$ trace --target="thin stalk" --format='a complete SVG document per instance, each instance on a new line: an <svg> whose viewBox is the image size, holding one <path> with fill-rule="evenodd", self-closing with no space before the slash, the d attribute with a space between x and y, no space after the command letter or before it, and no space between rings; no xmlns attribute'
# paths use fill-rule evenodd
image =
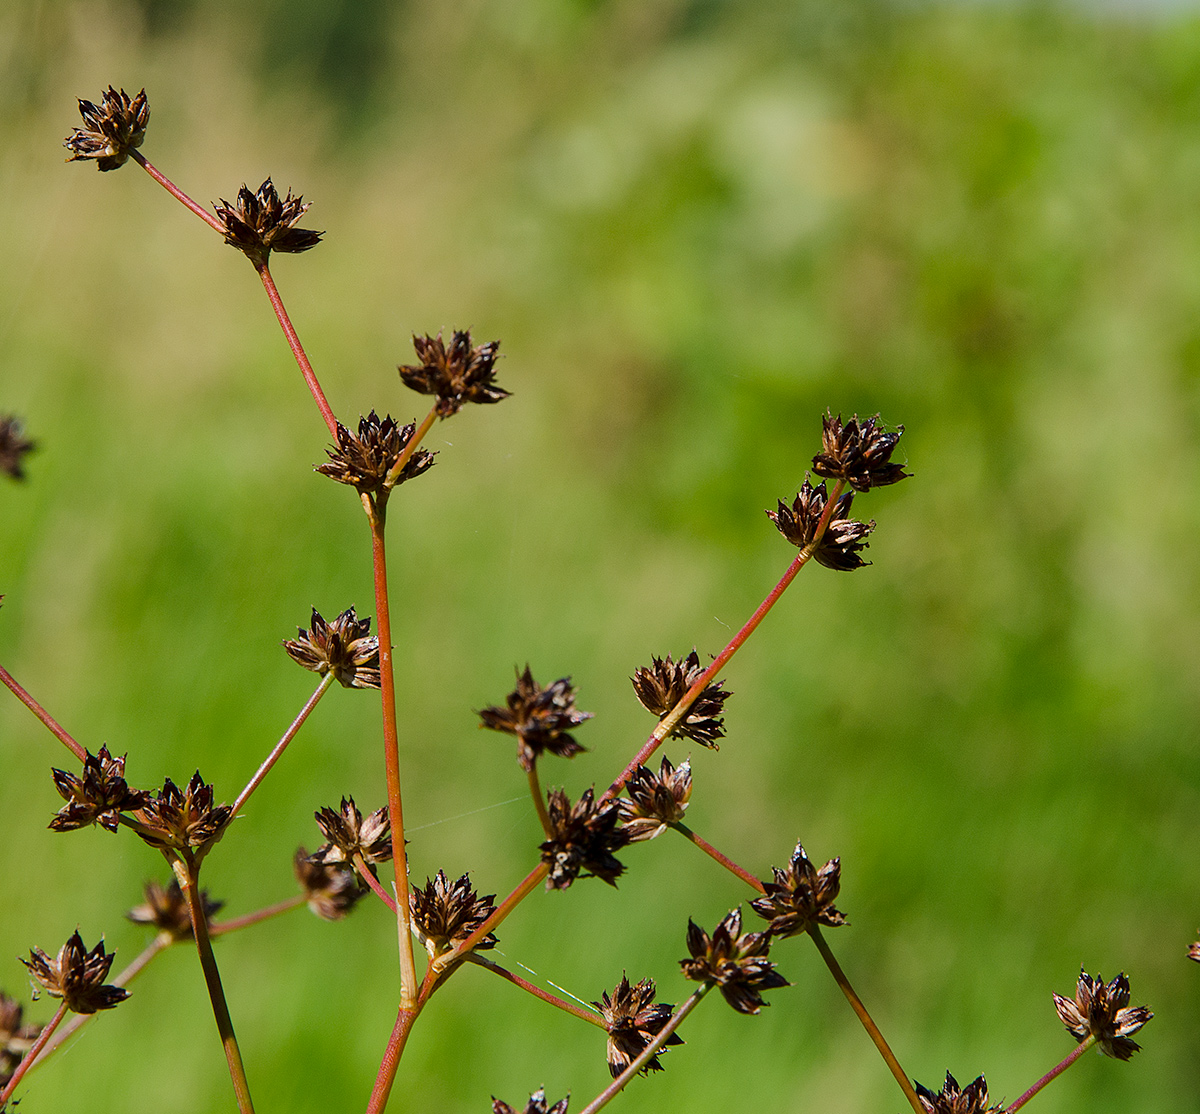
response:
<svg viewBox="0 0 1200 1114"><path fill-rule="evenodd" d="M381 696L389 818L391 829L396 898L396 910L401 980L401 1008L412 1008L416 1005L417 985L410 921L408 875L404 828L399 756L392 640L388 592L383 504L378 507L364 495L364 503L368 508L371 530L374 579L380 660Z"/></svg>
<svg viewBox="0 0 1200 1114"><path fill-rule="evenodd" d="M277 761L321 698L335 679L332 670L324 675L316 689L287 730L235 801L230 815L235 817L245 803Z"/></svg>
<svg viewBox="0 0 1200 1114"><path fill-rule="evenodd" d="M527 771L529 786L538 817L544 832L548 839L553 838L553 833L538 773L535 758Z"/></svg>
<svg viewBox="0 0 1200 1114"><path fill-rule="evenodd" d="M42 707L4 668L0 666L0 680L75 756L81 762L86 761L87 751L63 728Z"/></svg>
<svg viewBox="0 0 1200 1114"><path fill-rule="evenodd" d="M12 1076L0 1094L0 1110L2 1110L23 1077L38 1057L67 1012L67 1006L65 1000L60 1005L53 1018L43 1030L17 1066Z"/></svg>
<svg viewBox="0 0 1200 1114"><path fill-rule="evenodd" d="M279 322L298 365L335 443L337 438L337 421L283 304L266 262L260 264L256 262L255 266Z"/></svg>
<svg viewBox="0 0 1200 1114"><path fill-rule="evenodd" d="M371 872L361 854L356 854L353 858L353 863L360 876L366 884L387 906L393 914L397 914L397 901L385 891L373 873Z"/></svg>
<svg viewBox="0 0 1200 1114"><path fill-rule="evenodd" d="M238 1043L224 994L214 954L198 885L198 870L176 858L171 862L179 883L188 900L196 945L218 1030L226 1057L240 1114L253 1114L254 1109Z"/></svg>
<svg viewBox="0 0 1200 1114"><path fill-rule="evenodd" d="M607 1031L604 1021L594 1010L588 1010L567 1001L545 991L477 952L471 952L466 955L465 960L490 970L531 994L560 1009Z"/></svg>
<svg viewBox="0 0 1200 1114"><path fill-rule="evenodd" d="M193 213L224 237L225 229L219 218L202 207L181 190L155 167L137 150L131 150L130 155L149 175Z"/></svg>
<svg viewBox="0 0 1200 1114"><path fill-rule="evenodd" d="M669 825L682 834L717 862L760 893L765 892L762 882L749 872L719 851L683 823L676 822Z"/></svg>
<svg viewBox="0 0 1200 1114"><path fill-rule="evenodd" d="M926 1108L921 1102L909 1078L902 1068L873 1019L859 997L824 939L819 927L815 923L809 925L807 932L820 952L828 968L884 1060L916 1114L927 1114Z"/></svg>
<svg viewBox="0 0 1200 1114"><path fill-rule="evenodd" d="M210 924L209 929L210 936L214 938L249 927L288 912L301 906L307 901L307 895L302 893L274 904L236 918Z"/></svg>
<svg viewBox="0 0 1200 1114"><path fill-rule="evenodd" d="M699 1003L713 984L705 983L698 988L675 1012L664 1026L646 1047L613 1082L583 1109L579 1114L594 1114L606 1105L616 1096L665 1044L686 1017Z"/></svg>
<svg viewBox="0 0 1200 1114"><path fill-rule="evenodd" d="M464 941L454 949L455 955L461 955L472 950L486 935L494 930L538 884L545 879L549 869L545 863L540 862L494 911L488 919L482 924Z"/></svg>
<svg viewBox="0 0 1200 1114"><path fill-rule="evenodd" d="M383 485L386 490L393 487L404 468L421 442L432 426L437 416L437 407L435 403L408 441L397 460L388 473Z"/></svg>
<svg viewBox="0 0 1200 1114"><path fill-rule="evenodd" d="M1095 1042L1095 1034L1089 1034L1066 1058L1037 1081L1024 1093L1010 1105L1006 1109L1007 1114L1017 1111L1042 1089L1080 1058Z"/></svg>
<svg viewBox="0 0 1200 1114"><path fill-rule="evenodd" d="M602 802L616 796L639 766L646 763L665 739L686 715L692 704L703 690L716 676L759 625L816 550L832 517L835 507L844 487L844 481L838 481L828 499L812 541L801 548L783 576L747 621L705 671L693 684L675 706L659 723L639 752L603 795Z"/></svg>
<svg viewBox="0 0 1200 1114"><path fill-rule="evenodd" d="M174 942L168 934L160 933L151 942L135 959L111 980L111 984L123 987L128 985L156 956ZM54 1039L45 1044L30 1067L36 1069L46 1062L65 1042L98 1014L76 1014L54 1034Z"/></svg>
<svg viewBox="0 0 1200 1114"><path fill-rule="evenodd" d="M386 1108L404 1047L424 1000L425 984L430 984L433 971L431 966L427 972L420 1002L413 1008L401 1006L384 1054L368 1103L366 1114L381 1114Z"/></svg>

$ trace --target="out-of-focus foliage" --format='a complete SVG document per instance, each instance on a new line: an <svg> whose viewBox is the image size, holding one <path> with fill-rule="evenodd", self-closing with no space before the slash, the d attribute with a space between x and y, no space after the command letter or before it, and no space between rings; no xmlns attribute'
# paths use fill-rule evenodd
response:
<svg viewBox="0 0 1200 1114"><path fill-rule="evenodd" d="M435 427L438 467L396 496L390 517L406 786L415 880L471 869L479 891L506 893L535 861L539 834L508 739L477 732L471 710L503 699L515 664L579 685L587 755L544 772L574 795L614 776L652 725L626 679L653 654L716 653L793 555L761 511L800 486L826 407L903 422L910 480L855 501L877 523L868 568L847 576L811 567L731 666L722 751L693 750L691 827L763 876L802 838L816 862L840 854L846 927L828 936L910 1073L935 1088L947 1069L1011 1100L1072 1047L1051 1005L1084 967L1109 979L1121 968L1156 1014L1129 1065L1087 1058L1036 1100L1045 1112L1176 1114L1200 1102L1200 970L1183 958L1200 922L1200 18L1184 8L1154 19L1084 6L637 0L63 2L15 0L1 10L0 412L19 412L39 445L23 485L0 483L0 659L82 742L127 756L131 785L202 773L231 801L312 688L278 646L317 608L372 614L367 528L355 498L311 472L328 441L250 268L131 164L107 175L61 162L77 96L146 85L153 111L144 153L204 203L266 178L303 193L325 242L273 270L335 408L347 421L374 407L406 421L426 408L397 381L411 333L463 327L503 343L497 380L515 397ZM261 1109L360 1109L394 1016L394 928L366 903L342 924L298 915L221 941L218 954ZM779 966L792 982L757 1019L706 1004L664 1066L621 1099L623 1110L899 1110L904 1101L803 938L778 945ZM161 866L143 845L99 831L48 833L61 749L13 699L0 700L0 811L5 823L0 954L105 933L122 966L145 940L121 915ZM501 930L499 952L590 1002L627 972L678 1001L687 917L711 928L745 893L671 833L631 851L618 891L593 883L534 898ZM455 977L416 1032L399 1079L397 1109L481 1112L493 1093L515 1104L539 1085L581 1107L608 1079L601 1036L473 968ZM179 948L134 984L133 998L29 1082L23 1109L104 1114L141 1102L184 1114L230 1109L229 1086L195 960ZM204 883L232 916L291 894L290 853L318 839L311 811L351 793L365 809L383 803L375 696L336 690L205 865ZM15 961L0 986L24 991Z"/></svg>

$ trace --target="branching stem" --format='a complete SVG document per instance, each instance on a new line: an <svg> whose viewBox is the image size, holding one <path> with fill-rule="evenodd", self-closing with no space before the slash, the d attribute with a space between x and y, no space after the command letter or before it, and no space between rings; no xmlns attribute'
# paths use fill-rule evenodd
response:
<svg viewBox="0 0 1200 1114"><path fill-rule="evenodd" d="M593 1010L589 1010L551 994L508 970L499 964L478 952L470 952L464 957L467 961L488 969L529 993L554 1006L581 1019L606 1030L605 1023L599 1014Z"/></svg>
<svg viewBox="0 0 1200 1114"><path fill-rule="evenodd" d="M0 666L0 680L75 756L81 762L85 761L87 754L86 749L74 740L72 736L53 719L45 710L4 668Z"/></svg>
<svg viewBox="0 0 1200 1114"><path fill-rule="evenodd" d="M138 150L131 150L129 154L150 176L193 213L224 237L225 229L219 218L201 206L181 190L154 166Z"/></svg>
<svg viewBox="0 0 1200 1114"><path fill-rule="evenodd" d="M691 830L688 826L680 822L675 822L669 826L678 831L717 862L761 894L765 892L762 882L749 872L729 858Z"/></svg>
<svg viewBox="0 0 1200 1114"><path fill-rule="evenodd" d="M1010 1105L1006 1109L1007 1114L1012 1114L1023 1106L1042 1089L1074 1063L1089 1049L1095 1044L1095 1036L1090 1033L1067 1057L1037 1081L1024 1093Z"/></svg>

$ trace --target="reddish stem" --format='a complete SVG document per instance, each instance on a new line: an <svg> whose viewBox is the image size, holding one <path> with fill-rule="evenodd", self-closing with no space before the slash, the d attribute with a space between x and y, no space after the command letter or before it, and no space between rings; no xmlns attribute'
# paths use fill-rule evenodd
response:
<svg viewBox="0 0 1200 1114"><path fill-rule="evenodd" d="M81 762L86 761L87 750L74 740L71 735L56 722L45 710L4 668L0 666L0 680Z"/></svg>
<svg viewBox="0 0 1200 1114"><path fill-rule="evenodd" d="M393 487L404 468L432 426L438 414L436 402L412 435L394 464L389 471L383 485L386 491Z"/></svg>
<svg viewBox="0 0 1200 1114"><path fill-rule="evenodd" d="M366 1114L382 1114L387 1104L403 1050L416 1019L433 990L437 975L432 964L427 969L414 1008L401 1006L398 1012L397 1020L389 1039L369 1101Z"/></svg>
<svg viewBox="0 0 1200 1114"><path fill-rule="evenodd" d="M1080 1058L1095 1042L1094 1035L1089 1034L1066 1058L1037 1081L1024 1093L1010 1105L1006 1109L1007 1114L1017 1111L1042 1089Z"/></svg>
<svg viewBox="0 0 1200 1114"><path fill-rule="evenodd" d="M728 870L734 874L751 887L761 894L765 892L762 882L756 877L722 853L682 823L677 822L669 825L685 836L699 848Z"/></svg>
<svg viewBox="0 0 1200 1114"><path fill-rule="evenodd" d="M455 948L454 954L460 956L472 950L486 935L494 930L533 889L541 881L546 877L549 869L545 863L540 862L495 910L490 917L471 934L468 938Z"/></svg>
<svg viewBox="0 0 1200 1114"><path fill-rule="evenodd" d="M333 438L337 440L337 421L287 313L266 262L260 264L255 261L255 266L286 338L307 385Z"/></svg>
<svg viewBox="0 0 1200 1114"><path fill-rule="evenodd" d="M303 905L307 900L307 894L301 894L236 918L232 918L221 922L212 922L209 926L210 935L215 938L231 932L238 931L291 911Z"/></svg>
<svg viewBox="0 0 1200 1114"><path fill-rule="evenodd" d="M66 1014L67 1006L65 1000L59 1007L51 1021L44 1028L15 1069L12 1076L0 1094L0 1110L4 1109L7 1102L23 1077L41 1053L47 1042Z"/></svg>
<svg viewBox="0 0 1200 1114"><path fill-rule="evenodd" d="M397 901L387 893L369 869L361 854L356 854L353 858L353 862L358 873L367 885L391 911L395 916L397 912Z"/></svg>
<svg viewBox="0 0 1200 1114"><path fill-rule="evenodd" d="M471 952L464 958L468 961L492 971L498 975L531 994L552 1005L579 1018L603 1029L607 1028L602 1018L594 1010L587 1010L547 992L508 970L492 960L477 952Z"/></svg>
<svg viewBox="0 0 1200 1114"><path fill-rule="evenodd" d="M173 196L220 234L224 237L225 227L216 215L206 210L181 190L155 167L138 151L132 150L130 155L147 173Z"/></svg>

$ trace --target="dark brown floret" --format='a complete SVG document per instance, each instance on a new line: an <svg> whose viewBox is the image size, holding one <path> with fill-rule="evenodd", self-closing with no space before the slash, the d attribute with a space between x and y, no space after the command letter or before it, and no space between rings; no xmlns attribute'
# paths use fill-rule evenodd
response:
<svg viewBox="0 0 1200 1114"><path fill-rule="evenodd" d="M390 821L386 805L373 812L364 820L352 797L342 798L339 812L324 807L313 814L317 823L328 842L310 857L317 864L352 863L357 854L370 866L390 860L393 856Z"/></svg>
<svg viewBox="0 0 1200 1114"><path fill-rule="evenodd" d="M166 888L154 880L144 884L145 903L130 910L126 915L131 922L156 926L160 935L168 936L173 941L192 939L194 934L189 905L176 878L172 878ZM211 921L211 917L223 907L224 902L211 900L207 891L201 891L200 895L206 919Z"/></svg>
<svg viewBox="0 0 1200 1114"><path fill-rule="evenodd" d="M852 571L867 564L858 554L869 545L866 540L875 527L874 522L864 523L848 519L854 492L847 492L839 498L829 522L813 555L821 565L839 571ZM813 489L807 477L790 508L780 500L777 510L766 512L786 539L801 549L813 543L820 520L826 508L828 496L825 482Z"/></svg>
<svg viewBox="0 0 1200 1114"><path fill-rule="evenodd" d="M326 622L314 607L309 631L299 627L297 639L283 641L283 647L290 657L301 666L322 676L332 671L336 679L345 687L371 688L378 689L380 684L378 637L369 635L371 619L358 620L354 607L345 610L331 622Z"/></svg>
<svg viewBox="0 0 1200 1114"><path fill-rule="evenodd" d="M636 694L642 705L661 719L670 713L691 687L706 672L694 647L687 657L675 663L669 654L663 659L652 657L652 666L638 668L631 679ZM717 740L724 736L723 705L731 693L724 690L724 681L715 681L705 686L694 700L685 716L671 731L672 735L688 737L704 746L718 750Z"/></svg>
<svg viewBox="0 0 1200 1114"><path fill-rule="evenodd" d="M920 1084L916 1084L917 1095L928 1114L1000 1114L1004 1108L1000 1105L988 1106L988 1092L984 1077L980 1076L961 1091L954 1077L948 1071L941 1093L934 1093Z"/></svg>
<svg viewBox="0 0 1200 1114"><path fill-rule="evenodd" d="M856 415L844 424L840 414L835 418L829 413L823 418L823 451L813 457L813 470L819 476L844 480L857 491L864 492L871 488L893 484L909 476L901 465L892 463L890 459L903 432L902 425L894 433L883 430L879 415L860 422Z"/></svg>
<svg viewBox="0 0 1200 1114"><path fill-rule="evenodd" d="M62 947L54 960L38 948L31 949L29 960L21 960L44 989L53 997L62 999L71 1011L85 1015L112 1008L130 995L123 987L103 984L112 964L115 953L106 953L102 939L91 952L87 951L77 930Z"/></svg>
<svg viewBox="0 0 1200 1114"><path fill-rule="evenodd" d="M0 1088L8 1082L16 1068L42 1031L43 1026L35 1024L23 1024L23 1007L21 1003L0 991Z"/></svg>
<svg viewBox="0 0 1200 1114"><path fill-rule="evenodd" d="M205 782L197 770L183 791L169 778L165 779L163 786L148 803L133 815L140 825L138 833L145 842L162 850L178 850L195 856L205 853L221 836L231 817L232 809L227 804L214 805L213 787Z"/></svg>
<svg viewBox="0 0 1200 1114"><path fill-rule="evenodd" d="M36 442L23 437L23 423L14 415L0 415L0 470L15 480L23 480L25 476L22 458L36 447Z"/></svg>
<svg viewBox="0 0 1200 1114"><path fill-rule="evenodd" d="M225 229L225 242L241 251L257 266L265 265L271 250L298 254L315 246L325 233L296 227L311 203L303 203L300 195L293 197L290 190L282 200L269 177L253 193L245 184L240 188L233 206L223 199L214 208Z"/></svg>
<svg viewBox="0 0 1200 1114"><path fill-rule="evenodd" d="M325 920L334 921L343 919L369 889L354 869L338 863L319 863L314 861L302 845L297 850L293 859L294 875L305 891L308 908L315 914Z"/></svg>
<svg viewBox="0 0 1200 1114"><path fill-rule="evenodd" d="M1060 1019L1077 1041L1082 1041L1090 1035L1095 1037L1096 1043L1107 1056L1127 1061L1141 1047L1129 1038L1154 1016L1147 1006L1129 1007L1130 991L1128 980L1123 972L1106 985L1099 974L1094 978L1081 969L1074 1000L1054 994L1054 1001Z"/></svg>
<svg viewBox="0 0 1200 1114"><path fill-rule="evenodd" d="M592 717L592 713L580 711L575 707L575 690L567 676L544 687L537 685L527 664L524 674L518 672L516 687L506 698L506 707L490 706L477 711L484 727L517 736L519 761L525 770L532 769L541 753L547 751L561 757L569 758L585 750L569 732Z"/></svg>
<svg viewBox="0 0 1200 1114"><path fill-rule="evenodd" d="M769 931L773 937L785 938L805 932L813 923L836 928L846 923L844 915L832 905L840 890L840 858L830 859L819 871L813 867L802 845L798 841L787 869L772 868L774 881L764 883L764 896L749 903L756 913L770 922Z"/></svg>
<svg viewBox="0 0 1200 1114"><path fill-rule="evenodd" d="M541 860L551 868L546 883L546 889L567 889L582 870L587 872L584 876L595 876L612 885L625 868L612 854L627 844L628 839L623 829L618 826L620 813L615 801L599 804L594 800L594 789L588 788L573 807L563 790L552 790L548 795L548 813L552 834L550 839L540 844Z"/></svg>
<svg viewBox="0 0 1200 1114"><path fill-rule="evenodd" d="M1200 941L1190 944L1188 951L1188 958L1200 962Z"/></svg>
<svg viewBox="0 0 1200 1114"><path fill-rule="evenodd" d="M428 879L424 888L415 888L410 891L410 906L419 938L432 958L441 955L467 940L495 911L494 894L479 897L471 886L468 874L463 874L451 885L443 872L439 871L433 879ZM497 940L490 932L474 947L479 950L495 948Z"/></svg>
<svg viewBox="0 0 1200 1114"><path fill-rule="evenodd" d="M623 975L611 995L604 991L601 1001L592 1003L601 1013L608 1033L607 1058L610 1073L615 1079L641 1054L670 1019L674 1006L666 1003L654 1003L656 988L652 979L646 978L633 987ZM659 1058L668 1046L682 1044L682 1039L672 1032L661 1049L652 1056L641 1069L641 1074L662 1070Z"/></svg>
<svg viewBox="0 0 1200 1114"><path fill-rule="evenodd" d="M67 803L56 814L48 826L55 831L67 831L98 823L111 833L118 829L121 812L140 809L150 801L150 794L140 790L131 790L124 779L125 755L114 759L103 746L98 755L86 754L82 777L57 769L51 769L56 789Z"/></svg>
<svg viewBox="0 0 1200 1114"><path fill-rule="evenodd" d="M140 146L144 139L150 113L145 89L131 99L123 89L117 91L110 85L103 94L100 106L83 99L78 100L79 110L85 126L84 130L76 128L62 143L72 152L68 161L96 159L99 171L113 170L124 164L132 150Z"/></svg>
<svg viewBox="0 0 1200 1114"><path fill-rule="evenodd" d="M547 1108L544 1088L539 1088L530 1098L525 1108L521 1112L516 1111L506 1103L493 1097L493 1114L567 1114L569 1096Z"/></svg>
<svg viewBox="0 0 1200 1114"><path fill-rule="evenodd" d="M420 365L402 365L397 369L405 385L422 394L437 396L436 410L443 419L457 413L465 402L484 404L496 403L510 395L494 383L494 365L499 345L499 340L472 347L470 331L455 331L448 349L443 342L441 332L435 337L413 335L413 343Z"/></svg>
<svg viewBox="0 0 1200 1114"><path fill-rule="evenodd" d="M690 761L686 760L676 769L664 756L657 775L645 766L639 766L631 776L625 786L628 796L617 801L626 834L630 843L650 840L663 832L668 825L682 820L691 795L691 778Z"/></svg>
<svg viewBox="0 0 1200 1114"><path fill-rule="evenodd" d="M766 957L770 946L770 932L741 933L741 908L735 908L719 924L711 937L690 919L686 942L692 958L679 961L684 975L692 981L716 983L728 1003L740 1013L757 1014L766 1003L761 996L760 991L790 985Z"/></svg>
<svg viewBox="0 0 1200 1114"><path fill-rule="evenodd" d="M337 445L326 450L330 462L316 466L316 471L338 482L352 486L361 493L377 496L390 492L392 488L425 472L433 465L435 453L419 449L412 453L397 477L392 480L390 473L414 434L415 423L400 426L389 414L381 420L373 409L368 416L360 418L357 437L339 422L337 426Z"/></svg>

